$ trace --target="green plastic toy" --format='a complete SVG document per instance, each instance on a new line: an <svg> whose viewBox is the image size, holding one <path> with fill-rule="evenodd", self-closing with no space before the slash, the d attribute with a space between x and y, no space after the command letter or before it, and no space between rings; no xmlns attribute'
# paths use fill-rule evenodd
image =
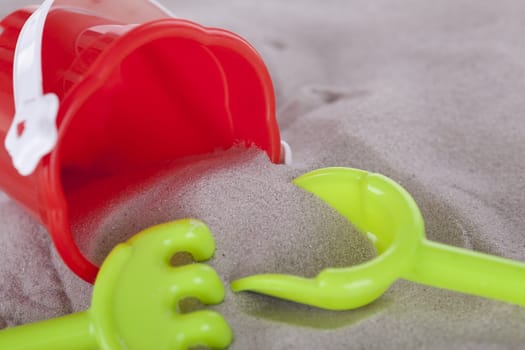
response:
<svg viewBox="0 0 525 350"><path fill-rule="evenodd" d="M224 288L219 277L211 267L198 263L180 266L172 266L170 260L176 252L189 252L197 262L212 258L215 248L215 243L207 226L201 221L186 219L156 226L143 231L124 244L118 245L107 258L101 268L94 287L91 308L87 311L47 321L7 329L0 332L0 349L11 350L164 350L186 349L195 346L207 346L211 348L225 348L232 342L232 333L228 325L221 315L209 310L181 313L178 302L189 297L195 297L205 304L218 304L224 299Z"/></svg>
<svg viewBox="0 0 525 350"><path fill-rule="evenodd" d="M231 286L234 291L252 291L322 308L336 310L352 309L366 305L381 296L397 278L401 278L419 283L499 300L525 306L525 264L523 263L450 246L427 240L424 233L424 223L418 207L412 197L399 185L385 176L351 168L326 168L309 173L294 180L296 185L318 196L336 209L373 242L378 254L374 259L357 266L346 268L327 268L312 279L278 274L266 274L246 277L233 282Z"/></svg>

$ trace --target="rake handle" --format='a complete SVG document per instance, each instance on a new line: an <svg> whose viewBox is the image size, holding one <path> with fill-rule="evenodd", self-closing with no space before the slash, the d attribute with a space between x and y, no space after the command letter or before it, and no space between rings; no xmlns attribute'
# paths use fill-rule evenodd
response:
<svg viewBox="0 0 525 350"><path fill-rule="evenodd" d="M0 331L0 349L11 350L92 350L98 349L88 312L81 312L48 320L31 324L7 328Z"/></svg>

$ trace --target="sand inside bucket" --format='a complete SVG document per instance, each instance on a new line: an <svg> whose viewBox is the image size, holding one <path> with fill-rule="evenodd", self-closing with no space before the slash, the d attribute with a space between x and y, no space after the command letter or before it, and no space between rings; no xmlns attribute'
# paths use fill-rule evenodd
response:
<svg viewBox="0 0 525 350"><path fill-rule="evenodd" d="M227 282L242 275L268 272L290 273L313 278L324 267L343 267L363 262L374 255L373 247L363 235L356 231L348 221L319 199L290 183L299 173L291 167L272 164L264 153L243 148L235 148L225 152L220 151L212 155L194 159L192 164L167 166L155 176L134 185L110 200L82 220L76 222L73 231L78 237L82 237L80 248L89 259L100 265L112 247L144 229L156 224L183 218L196 218L205 222L210 228L217 242L217 254L211 263ZM281 241L273 237L282 237Z"/></svg>

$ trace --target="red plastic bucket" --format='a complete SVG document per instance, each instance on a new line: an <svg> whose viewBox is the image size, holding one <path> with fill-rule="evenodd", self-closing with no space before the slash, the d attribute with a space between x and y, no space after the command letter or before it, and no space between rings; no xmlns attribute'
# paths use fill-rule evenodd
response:
<svg viewBox="0 0 525 350"><path fill-rule="evenodd" d="M2 143L0 147L0 188L24 206L47 227L58 251L67 265L84 280L93 282L99 269L79 251L72 234L72 224L76 219L140 177L140 169L153 169L167 161L228 148L235 144L253 145L266 151L271 161L278 162L280 155L280 137L275 115L274 91L269 74L260 56L246 41L229 31L207 28L186 20L167 18L152 21L139 25L130 25L85 10L56 6L51 9L45 25L42 47L42 60L44 92L53 92L60 98L60 106L57 119L58 143L51 153L42 159L31 176L21 176L15 169ZM13 64L15 47L20 30L34 9L20 9L0 21L0 139L4 139L14 115L13 90ZM92 188L100 184L99 191L82 191L87 187ZM107 186L108 179L118 179Z"/></svg>

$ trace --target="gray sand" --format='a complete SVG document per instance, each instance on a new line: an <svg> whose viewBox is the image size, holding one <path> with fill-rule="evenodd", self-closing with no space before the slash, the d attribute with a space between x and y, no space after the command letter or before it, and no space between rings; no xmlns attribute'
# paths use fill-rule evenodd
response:
<svg viewBox="0 0 525 350"><path fill-rule="evenodd" d="M259 153L233 151L203 160L163 178L153 180L134 196L123 197L107 204L111 210L92 216L75 229L91 233L82 247L99 260L116 241L143 227L171 217L196 216L208 222L217 239L217 255L211 262L226 283L245 274L270 271L312 275L324 266L356 263L371 256L371 248L349 225L323 203L289 184L293 177L322 166L350 166L380 172L400 182L411 193L421 207L430 239L525 262L525 100L522 93L525 89L525 4L518 1L481 2L461 1L420 2L414 1L267 1L183 1L165 2L177 15L205 24L228 28L247 38L262 54L274 79L282 134L294 150L294 163L290 167L271 165ZM525 308L410 283L399 280L378 301L355 311L329 312L248 293L234 295L229 292L224 303L215 308L227 318L235 333L234 349L521 349L525 343ZM0 325L16 325L85 309L89 304L91 287L73 276L58 259L43 228L7 198L0 200ZM25 1L3 0L0 13L4 13ZM201 176L191 179L198 168Z"/></svg>
<svg viewBox="0 0 525 350"><path fill-rule="evenodd" d="M185 218L198 218L208 225L217 240L217 253L211 264L227 282L245 275L267 272L288 273L312 277L324 267L343 267L363 262L374 256L374 249L365 237L354 229L348 221L319 199L292 184L295 172L290 167L273 165L261 151L234 148L227 152L219 152L180 169L169 170L146 183L141 183L92 215L79 225L76 233L90 244L81 248L91 260L100 264L106 256L109 248L150 226L167 221Z"/></svg>

